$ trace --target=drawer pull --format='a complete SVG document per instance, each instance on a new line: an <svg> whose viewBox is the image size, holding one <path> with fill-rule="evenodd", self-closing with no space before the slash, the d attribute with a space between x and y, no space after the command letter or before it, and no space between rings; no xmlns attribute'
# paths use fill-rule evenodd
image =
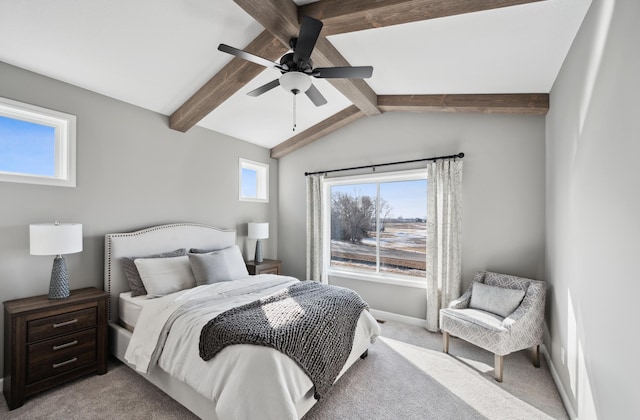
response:
<svg viewBox="0 0 640 420"><path fill-rule="evenodd" d="M68 364L76 362L78 360L77 357L73 357L72 359L67 360L63 362L51 364L54 369Z"/></svg>
<svg viewBox="0 0 640 420"><path fill-rule="evenodd" d="M71 320L53 324L53 328L57 328L73 324L78 322L78 319L76 318Z"/></svg>
<svg viewBox="0 0 640 420"><path fill-rule="evenodd" d="M67 343L59 345L54 345L52 348L54 351L62 349L73 346L77 344L78 344L78 340L74 340Z"/></svg>

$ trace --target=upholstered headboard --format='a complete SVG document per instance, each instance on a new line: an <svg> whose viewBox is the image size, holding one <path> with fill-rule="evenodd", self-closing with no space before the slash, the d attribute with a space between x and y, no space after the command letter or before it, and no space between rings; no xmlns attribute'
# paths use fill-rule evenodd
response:
<svg viewBox="0 0 640 420"><path fill-rule="evenodd" d="M118 295L129 290L129 285L124 273L121 261L122 257L142 256L170 251L181 248L223 249L236 244L236 230L225 230L206 225L186 223L180 223L155 226L128 233L114 233L105 235L105 257L104 288L109 294L109 320L116 323L118 319Z"/></svg>

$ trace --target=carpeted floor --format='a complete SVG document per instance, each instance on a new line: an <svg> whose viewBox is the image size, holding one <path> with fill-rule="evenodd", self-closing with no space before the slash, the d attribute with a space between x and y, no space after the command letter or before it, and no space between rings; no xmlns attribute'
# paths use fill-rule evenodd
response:
<svg viewBox="0 0 640 420"><path fill-rule="evenodd" d="M442 339L440 334L430 333L423 329L393 322L387 322L382 325L383 334L369 350L369 356L364 360L359 360L334 386L327 396L312 408L303 420L375 419L568 419L567 415L552 379L545 360L541 357L541 368L533 368L529 353L525 351L506 356L504 360L504 381L500 384L493 379L493 354L452 337L449 356L441 352ZM29 398L24 406L9 412L3 397L0 403L0 419L190 419L196 417L127 367L115 360L110 363L108 374L101 376L90 376Z"/></svg>

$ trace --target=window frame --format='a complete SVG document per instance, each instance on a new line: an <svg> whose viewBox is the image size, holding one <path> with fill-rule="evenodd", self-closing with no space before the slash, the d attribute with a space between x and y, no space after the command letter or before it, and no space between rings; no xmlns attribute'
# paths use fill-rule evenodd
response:
<svg viewBox="0 0 640 420"><path fill-rule="evenodd" d="M264 163L254 161L242 158L239 158L239 191L238 196L240 201L267 203L269 202L269 165ZM243 169L255 170L256 174L256 196L247 196L243 195Z"/></svg>
<svg viewBox="0 0 640 420"><path fill-rule="evenodd" d="M323 258L323 270L327 278L331 276L335 277L367 281L426 289L426 276L422 278L394 273L384 272L369 272L362 270L331 267L331 186L371 183L379 183L418 180L427 180L427 195L428 193L427 169L415 169L413 170L397 171L340 177L326 178L322 179L322 193L323 235L324 239L322 252ZM379 256L379 238L376 238L377 246L376 252ZM376 226L379 226L379 214L376 214ZM377 188L379 196L379 184Z"/></svg>
<svg viewBox="0 0 640 420"><path fill-rule="evenodd" d="M54 176L48 176L25 173L0 171L0 181L4 182L25 183L53 186L76 187L76 116L53 110L0 97L0 116L15 120L42 125L54 128L54 139L55 143L54 154Z"/></svg>

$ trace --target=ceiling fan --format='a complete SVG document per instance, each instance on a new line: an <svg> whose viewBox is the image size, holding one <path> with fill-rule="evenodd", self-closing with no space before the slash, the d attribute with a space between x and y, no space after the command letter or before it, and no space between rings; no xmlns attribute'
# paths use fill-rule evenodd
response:
<svg viewBox="0 0 640 420"><path fill-rule="evenodd" d="M282 86L287 91L293 93L295 106L295 96L303 91L315 106L325 105L327 101L317 88L313 85L311 77L320 78L367 78L371 77L373 70L372 66L338 67L328 67L314 68L310 57L321 31L323 22L305 15L302 19L298 38L292 38L289 44L293 51L282 56L279 63L271 61L239 49L223 44L218 45L218 50L248 61L270 68L274 68L283 73L280 77L247 93L247 95L256 97L278 86Z"/></svg>

